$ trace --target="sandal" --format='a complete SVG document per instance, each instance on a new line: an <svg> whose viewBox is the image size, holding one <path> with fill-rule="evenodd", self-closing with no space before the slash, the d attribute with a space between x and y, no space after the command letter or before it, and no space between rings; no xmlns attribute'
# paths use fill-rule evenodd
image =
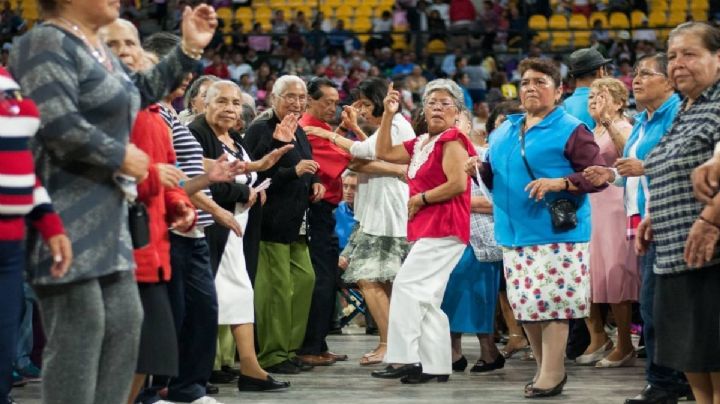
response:
<svg viewBox="0 0 720 404"><path fill-rule="evenodd" d="M509 336L508 343L500 352L506 359L510 359L514 354L520 351L528 350L529 345L524 335L520 334L510 334ZM514 348L509 350L507 349L507 345L509 345L509 340L513 338L520 338L525 341L525 344L519 347Z"/></svg>
<svg viewBox="0 0 720 404"><path fill-rule="evenodd" d="M384 346L388 345L385 343L379 343L379 346L375 349L363 355L360 360L359 364L362 366L372 365L382 363L384 358L384 354L377 354L377 350Z"/></svg>

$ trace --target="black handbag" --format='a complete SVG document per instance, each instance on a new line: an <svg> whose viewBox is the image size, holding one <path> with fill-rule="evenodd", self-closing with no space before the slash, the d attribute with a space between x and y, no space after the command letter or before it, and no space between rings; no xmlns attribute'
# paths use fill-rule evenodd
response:
<svg viewBox="0 0 720 404"><path fill-rule="evenodd" d="M549 203L547 201L543 201L549 210L550 215L553 228L555 231L560 232L571 230L577 226L577 214L576 214L578 207L574 200L566 198L559 198ZM526 158L525 151L525 134L524 130L521 130L521 156L522 158L528 173L532 180L537 180Z"/></svg>
<svg viewBox="0 0 720 404"><path fill-rule="evenodd" d="M133 249L138 249L146 246L149 244L150 240L149 219L146 207L142 202L137 201L133 202L129 202L128 209L128 222L129 230L132 241Z"/></svg>

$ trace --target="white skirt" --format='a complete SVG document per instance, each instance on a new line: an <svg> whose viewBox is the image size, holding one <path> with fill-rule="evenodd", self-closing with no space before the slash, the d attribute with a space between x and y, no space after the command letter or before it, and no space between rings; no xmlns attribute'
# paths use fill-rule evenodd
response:
<svg viewBox="0 0 720 404"><path fill-rule="evenodd" d="M243 246L243 238L230 231L215 279L218 303L218 325L233 325L254 323L254 292L246 268ZM247 225L249 211L240 204L236 204L235 217L244 231Z"/></svg>

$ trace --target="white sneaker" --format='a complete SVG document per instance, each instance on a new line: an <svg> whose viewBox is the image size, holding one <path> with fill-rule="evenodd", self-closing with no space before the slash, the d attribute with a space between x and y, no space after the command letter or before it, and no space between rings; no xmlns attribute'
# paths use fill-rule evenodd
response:
<svg viewBox="0 0 720 404"><path fill-rule="evenodd" d="M154 404L176 404L173 402L164 400L160 400L153 403Z"/></svg>
<svg viewBox="0 0 720 404"><path fill-rule="evenodd" d="M613 348L613 344L611 340L609 340L596 351L591 353L578 356L575 360L576 364L581 365L593 365L604 358Z"/></svg>
<svg viewBox="0 0 720 404"><path fill-rule="evenodd" d="M195 400L190 404L224 404L220 402L209 396L205 396Z"/></svg>

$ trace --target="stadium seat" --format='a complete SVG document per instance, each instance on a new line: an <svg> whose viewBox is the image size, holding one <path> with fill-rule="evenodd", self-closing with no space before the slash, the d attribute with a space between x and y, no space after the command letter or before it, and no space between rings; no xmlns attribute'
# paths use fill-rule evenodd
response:
<svg viewBox="0 0 720 404"><path fill-rule="evenodd" d="M588 21L584 14L573 14L570 18L568 22L568 26L573 29L588 29Z"/></svg>
<svg viewBox="0 0 720 404"><path fill-rule="evenodd" d="M573 33L573 46L576 48L587 47L590 45L590 41L591 31L577 31Z"/></svg>
<svg viewBox="0 0 720 404"><path fill-rule="evenodd" d="M555 50L569 48L572 36L571 32L567 31L554 31L552 33L551 48Z"/></svg>
<svg viewBox="0 0 720 404"><path fill-rule="evenodd" d="M251 8L247 7L239 7L235 12L235 19L240 20L246 20L250 19L250 21L253 17L253 11Z"/></svg>
<svg viewBox="0 0 720 404"><path fill-rule="evenodd" d="M659 11L662 12L666 12L668 9L668 1L666 0L651 0L648 5L649 5L649 11L651 12L655 12Z"/></svg>
<svg viewBox="0 0 720 404"><path fill-rule="evenodd" d="M393 45L393 49L396 50L404 50L408 48L408 46L405 35L403 34L392 34Z"/></svg>
<svg viewBox="0 0 720 404"><path fill-rule="evenodd" d="M648 26L651 27L663 27L667 25L667 17L665 13L657 11L652 11L648 17Z"/></svg>
<svg viewBox="0 0 720 404"><path fill-rule="evenodd" d="M688 1L686 0L671 0L670 2L669 9L671 13L674 12L684 12L688 10Z"/></svg>
<svg viewBox="0 0 720 404"><path fill-rule="evenodd" d="M701 21L705 22L708 21L708 14L707 10L691 10L691 14L693 18L694 21Z"/></svg>
<svg viewBox="0 0 720 404"><path fill-rule="evenodd" d="M353 22L352 25L352 30L356 32L370 32L372 28L372 23L370 19L368 18L360 18L356 17Z"/></svg>
<svg viewBox="0 0 720 404"><path fill-rule="evenodd" d="M676 26L686 21L687 19L687 13L685 12L678 11L676 12L672 12L668 15L667 26Z"/></svg>
<svg viewBox="0 0 720 404"><path fill-rule="evenodd" d="M267 7L263 7L261 8L257 8L255 11L254 16L255 20L268 20L268 21L272 18L272 14L273 12L271 8Z"/></svg>
<svg viewBox="0 0 720 404"><path fill-rule="evenodd" d="M589 24L592 28L593 27L595 23L595 21L599 20L602 22L602 26L606 28L608 27L608 22L607 15L603 12L593 12L590 16L589 20Z"/></svg>
<svg viewBox="0 0 720 404"><path fill-rule="evenodd" d="M626 14L618 12L613 12L610 16L609 24L610 28L619 29L630 29L630 23Z"/></svg>
<svg viewBox="0 0 720 404"><path fill-rule="evenodd" d="M532 15L529 20L528 22L528 26L530 29L537 30L543 30L547 29L548 25L548 21L544 15Z"/></svg>
<svg viewBox="0 0 720 404"><path fill-rule="evenodd" d="M705 11L709 10L709 4L708 0L691 0L690 3L690 9L694 11L696 10L700 10Z"/></svg>
<svg viewBox="0 0 720 404"><path fill-rule="evenodd" d="M435 54L443 54L447 52L447 48L445 42L439 39L434 39L428 43L427 48L428 53Z"/></svg>
<svg viewBox="0 0 720 404"><path fill-rule="evenodd" d="M567 29L568 27L568 22L565 16L563 15L558 15L556 14L551 16L548 22L548 27L551 29Z"/></svg>
<svg viewBox="0 0 720 404"><path fill-rule="evenodd" d="M353 8L349 6L343 5L335 10L335 17L338 18L344 19L346 20L354 16L354 12Z"/></svg>
<svg viewBox="0 0 720 404"><path fill-rule="evenodd" d="M373 15L373 8L371 7L364 6L362 7L357 7L355 10L355 17L358 18L358 17L370 19Z"/></svg>
<svg viewBox="0 0 720 404"><path fill-rule="evenodd" d="M633 10L631 14L631 19L630 19L632 28L633 27L640 27L642 23L643 20L647 18L647 17L643 11L637 10Z"/></svg>

